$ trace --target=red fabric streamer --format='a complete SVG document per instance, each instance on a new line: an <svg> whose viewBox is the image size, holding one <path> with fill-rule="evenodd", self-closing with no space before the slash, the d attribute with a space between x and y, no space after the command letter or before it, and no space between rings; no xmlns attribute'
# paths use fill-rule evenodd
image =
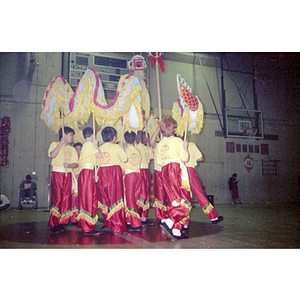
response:
<svg viewBox="0 0 300 300"><path fill-rule="evenodd" d="M0 131L1 139L0 143L1 147L1 166L8 166L9 162L8 158L9 152L9 134L11 130L10 123L10 117L6 116L5 115L2 119L1 117L1 129Z"/></svg>
<svg viewBox="0 0 300 300"><path fill-rule="evenodd" d="M164 56L162 56L163 52L148 52L148 56L151 64L151 67L152 69L155 65L157 60L158 61L160 68L161 72L164 72L164 65L163 60Z"/></svg>

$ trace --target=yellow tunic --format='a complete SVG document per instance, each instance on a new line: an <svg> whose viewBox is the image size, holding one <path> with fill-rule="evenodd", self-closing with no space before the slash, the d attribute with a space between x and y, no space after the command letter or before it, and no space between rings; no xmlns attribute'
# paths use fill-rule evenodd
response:
<svg viewBox="0 0 300 300"><path fill-rule="evenodd" d="M100 146L100 150L102 155L102 157L99 162L101 167L107 166L120 165L121 162L125 162L128 158L126 152L122 149L120 145L111 143L105 143Z"/></svg>
<svg viewBox="0 0 300 300"><path fill-rule="evenodd" d="M95 165L97 161L97 159L95 155L99 151L91 141L86 141L83 145L81 152L81 166L83 166L85 164L91 164Z"/></svg>
<svg viewBox="0 0 300 300"><path fill-rule="evenodd" d="M55 158L52 159L51 164L54 167L58 167L54 170L58 172L60 167L61 169L62 167L61 172L65 172L64 164L65 162L69 164L78 163L78 155L74 147L67 145L69 146L62 146L58 154ZM48 156L51 157L50 154L54 149L58 146L59 142L52 142L48 150ZM68 168L68 172L72 171Z"/></svg>
<svg viewBox="0 0 300 300"><path fill-rule="evenodd" d="M154 153L154 170L159 171L161 171L162 168L161 165L160 166L157 162L157 148L158 150L157 144L154 150L153 149Z"/></svg>
<svg viewBox="0 0 300 300"><path fill-rule="evenodd" d="M130 146L126 148L125 151L128 157L128 162L124 163L125 162L121 162L121 168L125 171L125 175L126 174L133 172L137 172L140 173L141 157L141 155L139 151L133 146Z"/></svg>
<svg viewBox="0 0 300 300"><path fill-rule="evenodd" d="M181 139L173 136L169 137L163 137L163 139L158 143L157 148L158 153L157 158L157 162L158 164L163 166L165 165L167 161L178 158L182 161L186 160L188 157L188 152L184 149L183 142Z"/></svg>
<svg viewBox="0 0 300 300"><path fill-rule="evenodd" d="M190 154L189 160L185 165L188 167L193 167L197 166L197 159L201 158L202 157L202 153L201 152L196 145L192 142L188 142L188 148L189 156Z"/></svg>
<svg viewBox="0 0 300 300"><path fill-rule="evenodd" d="M172 136L170 137L165 137L158 143L157 148L157 164L161 165L162 167L170 163L174 163L175 162L180 164L181 172L181 179L182 177L181 187L190 191L189 179L188 176L187 169L183 162L188 158L188 152L184 148L183 141L179 138Z"/></svg>
<svg viewBox="0 0 300 300"><path fill-rule="evenodd" d="M149 164L150 160L154 158L152 148L148 147L141 143L137 144L136 145L136 149L138 149L140 151L142 159L141 162L141 168L146 169L148 169Z"/></svg>

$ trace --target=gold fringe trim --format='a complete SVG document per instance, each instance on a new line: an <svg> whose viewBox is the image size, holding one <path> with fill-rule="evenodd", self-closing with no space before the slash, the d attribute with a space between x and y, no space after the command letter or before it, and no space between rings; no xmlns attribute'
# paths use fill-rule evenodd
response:
<svg viewBox="0 0 300 300"><path fill-rule="evenodd" d="M208 207L207 205L203 208L203 212L206 214L208 214L215 208L209 203Z"/></svg>
<svg viewBox="0 0 300 300"><path fill-rule="evenodd" d="M50 216L51 214L58 218L61 218L61 214L54 208L51 208L50 211Z"/></svg>
<svg viewBox="0 0 300 300"><path fill-rule="evenodd" d="M60 222L65 220L69 218L73 215L73 212L72 211L68 211L68 212L62 215L60 219Z"/></svg>
<svg viewBox="0 0 300 300"><path fill-rule="evenodd" d="M180 204L179 205L186 207L188 209L189 213L192 208L192 206L186 201L182 202L180 201L181 202L176 201Z"/></svg>
<svg viewBox="0 0 300 300"><path fill-rule="evenodd" d="M150 203L148 202L144 205L143 210L144 211L145 211L150 208Z"/></svg>
<svg viewBox="0 0 300 300"><path fill-rule="evenodd" d="M143 201L140 199L138 199L136 203L136 205L142 208L144 208L144 204L145 205Z"/></svg>
<svg viewBox="0 0 300 300"><path fill-rule="evenodd" d="M181 219L179 223L183 225L185 225L188 220L190 219L189 214L188 216L182 219L182 221Z"/></svg>
<svg viewBox="0 0 300 300"><path fill-rule="evenodd" d="M168 207L160 202L158 201L160 200L155 199L155 207L157 207L157 208L166 212L168 211Z"/></svg>
<svg viewBox="0 0 300 300"><path fill-rule="evenodd" d="M113 214L117 212L123 208L124 208L124 204L123 200L117 205L108 213L107 217L107 221L110 219Z"/></svg>
<svg viewBox="0 0 300 300"><path fill-rule="evenodd" d="M81 214L80 212L76 219L79 221L79 220L83 220L88 222L93 225L95 225L97 223L98 219L98 215L96 214L94 218L93 218L85 213L81 212Z"/></svg>
<svg viewBox="0 0 300 300"><path fill-rule="evenodd" d="M98 202L98 207L102 214L106 214L107 216L108 212L108 208L105 206L99 201Z"/></svg>
<svg viewBox="0 0 300 300"><path fill-rule="evenodd" d="M140 215L136 212L131 210L127 210L126 213L126 217L132 216L138 219L141 219Z"/></svg>
<svg viewBox="0 0 300 300"><path fill-rule="evenodd" d="M73 211L70 210L63 214L62 214L54 208L51 208L50 211L50 216L51 214L60 219L59 222L61 222L69 218L73 215Z"/></svg>

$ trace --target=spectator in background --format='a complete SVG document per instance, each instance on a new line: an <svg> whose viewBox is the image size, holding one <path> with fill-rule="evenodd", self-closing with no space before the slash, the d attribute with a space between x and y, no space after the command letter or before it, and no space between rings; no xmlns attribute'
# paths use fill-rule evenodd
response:
<svg viewBox="0 0 300 300"><path fill-rule="evenodd" d="M229 180L229 188L231 195L232 200L232 204L241 204L243 203L239 200L238 187L237 185L239 181L237 179L237 175L235 172Z"/></svg>
<svg viewBox="0 0 300 300"><path fill-rule="evenodd" d="M0 210L5 210L10 209L10 201L5 195L1 194L0 205Z"/></svg>
<svg viewBox="0 0 300 300"><path fill-rule="evenodd" d="M28 174L26 177L26 180L23 180L20 185L19 187L20 189L20 197L21 199L25 198L25 195L29 195L31 201L32 200L34 195L36 190L37 190L37 186L35 182L31 181L31 175Z"/></svg>

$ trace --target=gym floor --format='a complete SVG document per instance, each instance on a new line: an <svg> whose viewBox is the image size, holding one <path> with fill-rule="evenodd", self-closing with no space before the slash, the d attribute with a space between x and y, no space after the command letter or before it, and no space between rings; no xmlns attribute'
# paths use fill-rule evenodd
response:
<svg viewBox="0 0 300 300"><path fill-rule="evenodd" d="M148 219L154 221L154 226L145 227L140 231L130 231L123 234L116 235L110 232L110 229L104 229L100 236L83 236L80 229L75 226L65 225L65 232L57 234L50 233L48 225L49 210L43 209L31 210L27 209L21 210L13 209L0 211L0 248L33 249L39 249L43 248L50 249L84 249L88 248L99 249L285 249L300 248L299 217L299 202L292 203L275 203L231 205L216 205L215 207L219 215L223 216L225 220L213 226L201 209L193 208L191 212L190 227L186 239L171 241L160 228L159 223L155 216L154 208L150 208ZM100 230L103 224L103 217L99 211L99 221L96 225L96 229Z"/></svg>

